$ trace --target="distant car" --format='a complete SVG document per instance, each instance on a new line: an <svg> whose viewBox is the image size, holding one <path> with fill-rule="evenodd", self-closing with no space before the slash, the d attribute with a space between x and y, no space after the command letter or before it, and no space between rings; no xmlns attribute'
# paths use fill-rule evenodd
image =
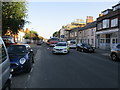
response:
<svg viewBox="0 0 120 90"><path fill-rule="evenodd" d="M53 47L59 42L57 41L50 41L50 42L49 46L52 47Z"/></svg>
<svg viewBox="0 0 120 90"><path fill-rule="evenodd" d="M15 41L14 43L14 38L11 36L2 36L2 38L6 46L6 47L10 45L17 43Z"/></svg>
<svg viewBox="0 0 120 90"><path fill-rule="evenodd" d="M48 44L50 47L54 47L59 41L60 40L56 37L52 37L54 38L50 38Z"/></svg>
<svg viewBox="0 0 120 90"><path fill-rule="evenodd" d="M55 47L54 47L52 52L55 53L69 53L69 47L68 47L66 42L58 42Z"/></svg>
<svg viewBox="0 0 120 90"><path fill-rule="evenodd" d="M67 42L69 46L69 48L74 49L76 49L76 41L74 40L69 40L71 41L67 41Z"/></svg>
<svg viewBox="0 0 120 90"><path fill-rule="evenodd" d="M0 90L10 90L11 86L11 82L12 74L10 74L10 60L8 55L7 50L3 41L1 37L0 38Z"/></svg>
<svg viewBox="0 0 120 90"><path fill-rule="evenodd" d="M38 45L42 45L42 42L40 41L36 44Z"/></svg>
<svg viewBox="0 0 120 90"><path fill-rule="evenodd" d="M11 66L11 73L14 73L27 72L27 73L31 71L32 63L34 63L34 55L33 51L29 45L27 44L17 44L15 45L11 45L7 47L8 52L10 60Z"/></svg>
<svg viewBox="0 0 120 90"><path fill-rule="evenodd" d="M95 52L95 48L88 44L84 43L78 43L77 45L77 49L76 47L77 51L86 52Z"/></svg>
<svg viewBox="0 0 120 90"><path fill-rule="evenodd" d="M118 44L117 44L111 49L111 53L110 54L111 58L113 61L120 60L120 43Z"/></svg>

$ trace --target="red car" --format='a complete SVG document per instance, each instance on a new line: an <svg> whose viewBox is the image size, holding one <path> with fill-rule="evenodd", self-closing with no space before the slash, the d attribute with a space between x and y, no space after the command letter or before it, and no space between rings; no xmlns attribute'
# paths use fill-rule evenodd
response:
<svg viewBox="0 0 120 90"><path fill-rule="evenodd" d="M53 38L49 39L49 45L51 46L55 46L59 41L59 39L57 38Z"/></svg>

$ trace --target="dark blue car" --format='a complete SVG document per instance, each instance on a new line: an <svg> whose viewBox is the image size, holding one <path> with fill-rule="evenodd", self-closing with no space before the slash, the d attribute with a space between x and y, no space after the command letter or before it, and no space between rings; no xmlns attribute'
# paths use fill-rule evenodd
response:
<svg viewBox="0 0 120 90"><path fill-rule="evenodd" d="M34 63L34 55L33 51L29 45L27 44L14 44L16 45L11 45L7 47L8 52L10 60L11 66L11 73L27 72L25 73L27 73L31 71L32 63Z"/></svg>

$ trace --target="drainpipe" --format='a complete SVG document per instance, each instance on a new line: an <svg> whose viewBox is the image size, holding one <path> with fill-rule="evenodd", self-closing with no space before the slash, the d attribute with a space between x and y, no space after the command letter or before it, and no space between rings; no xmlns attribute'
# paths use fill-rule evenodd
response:
<svg viewBox="0 0 120 90"><path fill-rule="evenodd" d="M120 63L118 63L118 85L119 87L117 88L120 88ZM117 19L119 20L118 25L119 30L118 31L118 40L117 38L119 44L120 42L120 17ZM118 14L118 16L119 16L119 15Z"/></svg>
<svg viewBox="0 0 120 90"><path fill-rule="evenodd" d="M117 38L119 44L120 42L120 17L119 19L118 28L119 26L118 35L118 40Z"/></svg>
<svg viewBox="0 0 120 90"><path fill-rule="evenodd" d="M2 2L0 0L0 36L2 36Z"/></svg>
<svg viewBox="0 0 120 90"><path fill-rule="evenodd" d="M76 33L77 31L77 37L76 35L77 43L78 45L79 39L78 31L79 27L78 26Z"/></svg>

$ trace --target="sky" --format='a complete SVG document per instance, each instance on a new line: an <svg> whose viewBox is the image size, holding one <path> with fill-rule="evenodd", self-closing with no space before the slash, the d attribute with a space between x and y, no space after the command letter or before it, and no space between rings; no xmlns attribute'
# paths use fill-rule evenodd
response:
<svg viewBox="0 0 120 90"><path fill-rule="evenodd" d="M36 2L31 1L30 3L29 1L27 5L28 9L28 16L27 20L31 22L30 24L26 24L25 27L26 28L30 29L28 30L33 30L37 31L39 35L49 39L55 31L59 31L63 25L65 25L69 24L75 20L76 19L81 19L86 20L86 17L89 16L93 16L95 21L97 17L98 17L101 12L109 8L113 8L111 7L118 3L118 1L104 2L46 2L40 2L36 1Z"/></svg>

